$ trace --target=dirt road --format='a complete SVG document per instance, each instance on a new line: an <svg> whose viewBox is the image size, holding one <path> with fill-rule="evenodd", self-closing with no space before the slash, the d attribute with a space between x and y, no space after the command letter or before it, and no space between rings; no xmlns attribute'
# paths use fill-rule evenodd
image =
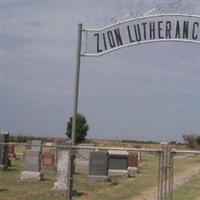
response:
<svg viewBox="0 0 200 200"><path fill-rule="evenodd" d="M174 179L174 190L180 187L186 183L188 180L189 182L190 177L197 175L200 171L200 162L199 165L198 165L187 170L182 173L175 176ZM156 200L157 198L157 187L153 187L148 190L137 196L130 200ZM198 198L194 200L200 200L200 197L198 197Z"/></svg>

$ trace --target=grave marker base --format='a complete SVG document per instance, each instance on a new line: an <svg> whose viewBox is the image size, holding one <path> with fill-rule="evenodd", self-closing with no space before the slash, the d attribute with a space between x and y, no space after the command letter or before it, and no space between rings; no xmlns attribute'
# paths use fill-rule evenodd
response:
<svg viewBox="0 0 200 200"><path fill-rule="evenodd" d="M116 170L110 169L108 172L109 176L113 177L118 176L122 176L129 177L133 176L138 172L138 168L136 167L128 167L128 169L126 170Z"/></svg>
<svg viewBox="0 0 200 200"><path fill-rule="evenodd" d="M110 182L111 180L109 176L102 176L92 175L88 175L86 179L87 184L88 183L99 182Z"/></svg>
<svg viewBox="0 0 200 200"><path fill-rule="evenodd" d="M63 183L59 181L58 181L54 183L54 186L51 190L51 191L60 193L65 194L66 194L68 190L68 186L67 188L66 183Z"/></svg>
<svg viewBox="0 0 200 200"><path fill-rule="evenodd" d="M34 180L39 181L43 180L43 173L42 172L38 172L26 171L22 171L20 177L21 180Z"/></svg>
<svg viewBox="0 0 200 200"><path fill-rule="evenodd" d="M109 169L108 173L110 177L111 176L123 176L128 177L128 170L123 170L113 169Z"/></svg>
<svg viewBox="0 0 200 200"><path fill-rule="evenodd" d="M136 167L128 167L128 177L132 177L133 176L137 173L138 173L138 168Z"/></svg>

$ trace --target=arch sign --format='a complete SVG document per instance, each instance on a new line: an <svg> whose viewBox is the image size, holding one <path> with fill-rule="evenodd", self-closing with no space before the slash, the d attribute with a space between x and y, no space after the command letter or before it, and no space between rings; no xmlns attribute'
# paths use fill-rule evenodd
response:
<svg viewBox="0 0 200 200"><path fill-rule="evenodd" d="M183 41L187 42L200 43L200 16L192 15L189 16L184 14L163 14L161 15L156 15L136 18L120 22L104 28L100 29L89 29L84 30L85 38L85 51L82 55L89 56L99 56L104 54L121 48L143 43L151 42L166 41Z"/></svg>
<svg viewBox="0 0 200 200"><path fill-rule="evenodd" d="M158 42L175 41L188 42L193 43L200 44L200 10L195 6L191 4L182 5L181 0L177 1L167 5L159 5L149 11L145 14L136 17L131 15L130 14L128 18L126 17L122 20L110 25L100 29L83 29L81 24L79 24L78 29L78 42L77 49L76 72L75 81L74 104L73 116L72 133L72 144L75 145L75 135L76 119L78 103L79 78L80 70L80 66L81 56L100 56L113 51L130 46L152 42Z"/></svg>

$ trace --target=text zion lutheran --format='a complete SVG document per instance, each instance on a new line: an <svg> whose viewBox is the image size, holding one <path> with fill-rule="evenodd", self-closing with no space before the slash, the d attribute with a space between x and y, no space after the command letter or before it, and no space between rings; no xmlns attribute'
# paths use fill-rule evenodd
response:
<svg viewBox="0 0 200 200"><path fill-rule="evenodd" d="M96 52L98 53L114 48L128 44L139 42L152 40L173 39L196 40L200 40L200 25L198 21L194 21L192 22L185 20L186 21L180 20L176 20L178 21L167 21L147 22L143 22L135 24L131 23L130 23L122 28L116 28L111 30L107 30L99 33L95 33L94 35L96 42Z"/></svg>

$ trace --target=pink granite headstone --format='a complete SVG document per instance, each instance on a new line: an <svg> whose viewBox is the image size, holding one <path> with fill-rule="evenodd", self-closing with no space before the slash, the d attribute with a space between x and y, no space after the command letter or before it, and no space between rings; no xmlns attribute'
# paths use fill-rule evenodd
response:
<svg viewBox="0 0 200 200"><path fill-rule="evenodd" d="M43 154L43 165L45 168L52 169L54 168L54 154L50 152L47 152Z"/></svg>

